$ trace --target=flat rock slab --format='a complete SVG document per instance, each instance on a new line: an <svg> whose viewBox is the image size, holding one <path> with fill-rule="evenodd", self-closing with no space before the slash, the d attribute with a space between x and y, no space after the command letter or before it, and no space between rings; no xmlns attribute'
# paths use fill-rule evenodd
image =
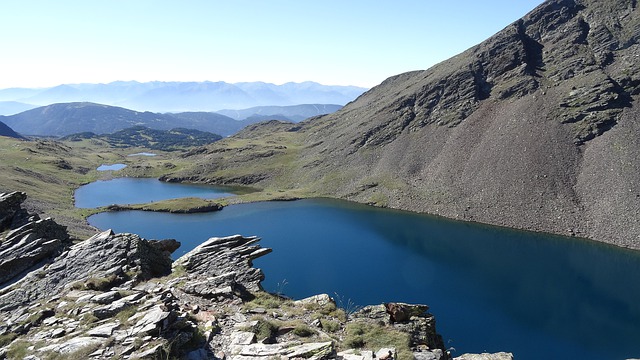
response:
<svg viewBox="0 0 640 360"><path fill-rule="evenodd" d="M105 345L106 339L102 338L90 337L75 337L77 338L72 338L65 342L60 344L53 344L39 349L40 352L44 352L51 351L56 352L62 354L67 354L72 353L86 347L92 346L101 347Z"/></svg>
<svg viewBox="0 0 640 360"><path fill-rule="evenodd" d="M90 330L87 334L91 336L98 337L102 337L106 338L110 337L113 333L113 331L119 327L119 322L112 322L114 323L109 323L101 325Z"/></svg>
<svg viewBox="0 0 640 360"><path fill-rule="evenodd" d="M303 358L307 359L312 357L316 359L320 359L328 357L334 352L334 347L332 342L326 342L322 343L310 343L294 346L288 343L270 344L252 344L245 346L239 346L234 349L235 355L231 356L231 360L241 360L255 358L299 358Z"/></svg>
<svg viewBox="0 0 640 360"><path fill-rule="evenodd" d="M248 345L254 343L256 340L256 336L254 333L250 332L235 332L231 334L231 345Z"/></svg>

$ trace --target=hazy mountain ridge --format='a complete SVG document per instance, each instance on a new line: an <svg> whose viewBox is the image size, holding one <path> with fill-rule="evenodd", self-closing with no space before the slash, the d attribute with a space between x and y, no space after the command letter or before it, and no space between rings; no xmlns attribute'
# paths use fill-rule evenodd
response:
<svg viewBox="0 0 640 360"><path fill-rule="evenodd" d="M258 106L281 106L322 103L344 105L363 93L367 89L353 86L332 86L319 84L314 82L290 83L279 85L261 82L249 82L232 84L224 82L149 82L141 83L133 81L129 82L118 81L107 84L66 84L44 89L13 88L0 90L0 101L13 101L42 106L56 103L77 102L91 102L123 107L140 111L167 112L202 111L214 111L224 109L243 109Z"/></svg>
<svg viewBox="0 0 640 360"><path fill-rule="evenodd" d="M260 107L244 110L239 110L238 113L245 114L281 112L286 113L289 117L281 115L268 115L254 116L241 120L236 120L221 114L213 112L199 112L167 113L163 114L148 112L139 112L123 108L84 102L86 103L69 103L55 104L30 110L11 116L0 116L1 120L14 127L17 132L27 135L48 136L64 136L81 132L90 132L98 134L110 133L134 126L140 125L159 130L169 130L177 127L201 130L225 136L232 135L248 125L261 121L275 119L287 121L294 121L303 119L315 114L340 108L338 105L311 104L280 107Z"/></svg>
<svg viewBox="0 0 640 360"><path fill-rule="evenodd" d="M427 70L401 74L388 79L336 113L302 122L295 133L260 135L265 142L286 139L290 144L285 152L266 158L239 161L215 149L242 142L230 139L211 146L208 154L194 160L199 169L175 174L174 179L228 183L237 181L277 189L302 189L311 196L335 196L367 203L442 215L447 217L526 229L587 237L624 246L640 248L640 164L638 96L640 92L640 44L640 15L636 2L550 0L484 42ZM217 164L222 161L227 165L222 172Z"/></svg>

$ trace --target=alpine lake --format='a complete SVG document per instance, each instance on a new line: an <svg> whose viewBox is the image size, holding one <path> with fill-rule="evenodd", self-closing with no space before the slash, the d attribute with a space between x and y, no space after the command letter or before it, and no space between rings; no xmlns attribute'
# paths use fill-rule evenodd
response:
<svg viewBox="0 0 640 360"><path fill-rule="evenodd" d="M87 221L97 228L138 234L149 239L175 238L183 244L173 255L179 257L210 237L238 234L260 236L260 245L274 249L272 253L253 262L265 272L264 289L297 299L325 292L335 298L338 305L351 310L358 306L388 302L426 303L437 319L437 329L454 356L469 353L508 351L517 359L622 359L640 357L640 253L592 241L456 221L415 213L378 208L332 199L308 199L288 202L264 202L228 206L219 212L187 214L135 211L105 212L91 216ZM231 196L228 188L163 183L154 179L114 179L85 185L76 191L76 207L95 207L116 203L139 203L186 196L210 198Z"/></svg>

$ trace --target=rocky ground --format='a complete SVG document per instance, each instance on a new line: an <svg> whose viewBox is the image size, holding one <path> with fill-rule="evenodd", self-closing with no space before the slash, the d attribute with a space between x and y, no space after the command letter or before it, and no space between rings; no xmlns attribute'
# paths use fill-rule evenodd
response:
<svg viewBox="0 0 640 360"><path fill-rule="evenodd" d="M252 267L252 260L272 251L257 245L259 238L236 236L210 239L173 263L169 255L180 246L175 240L145 240L134 234L115 234L108 230L76 244L71 244L63 227L48 219L43 220L22 210L20 205L27 195L17 192L0 195L0 223L2 234L0 248L0 359L299 359L451 359L436 329L434 317L427 312L428 306L392 303L355 309L340 309L329 295L319 295L297 301L262 291L260 284L264 276L261 270ZM512 359L511 354L462 355L459 359Z"/></svg>

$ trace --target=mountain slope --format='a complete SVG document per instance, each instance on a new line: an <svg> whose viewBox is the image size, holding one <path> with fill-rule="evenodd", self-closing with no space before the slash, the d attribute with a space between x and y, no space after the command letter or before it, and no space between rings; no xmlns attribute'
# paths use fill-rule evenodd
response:
<svg viewBox="0 0 640 360"><path fill-rule="evenodd" d="M173 175L177 179L232 183L238 180L267 188L287 189L311 196L335 196L367 203L442 215L447 217L533 230L585 237L640 249L640 150L638 146L640 75L639 55L640 14L635 1L549 0L524 17L482 43L453 58L424 71L406 73L388 79L336 113L302 122L300 127L254 140L254 147L287 138L286 150L272 156L239 161L215 149L242 143L237 139L230 139L209 147L209 153L193 160L200 169ZM248 174L246 168L257 169L258 174ZM224 159L225 169L216 164Z"/></svg>
<svg viewBox="0 0 640 360"><path fill-rule="evenodd" d="M263 116L268 117L276 115L283 117L295 122L298 122L310 117L332 113L343 107L341 105L327 104L299 104L301 105L281 106L263 106L237 110L221 110L216 112L238 120L246 119L253 116Z"/></svg>
<svg viewBox="0 0 640 360"><path fill-rule="evenodd" d="M15 138L22 139L23 137L18 134L12 129L8 126L2 122L0 122L0 136L12 137Z"/></svg>

